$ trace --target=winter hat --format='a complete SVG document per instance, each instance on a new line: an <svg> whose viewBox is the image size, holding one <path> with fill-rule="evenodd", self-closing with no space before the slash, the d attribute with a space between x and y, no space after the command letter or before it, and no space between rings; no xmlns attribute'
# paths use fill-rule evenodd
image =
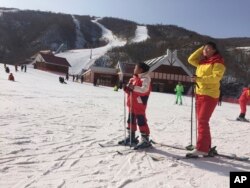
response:
<svg viewBox="0 0 250 188"><path fill-rule="evenodd" d="M143 70L143 74L145 72L148 72L150 68L149 65L145 64L144 62L139 62L141 63L137 63L137 67L138 66Z"/></svg>

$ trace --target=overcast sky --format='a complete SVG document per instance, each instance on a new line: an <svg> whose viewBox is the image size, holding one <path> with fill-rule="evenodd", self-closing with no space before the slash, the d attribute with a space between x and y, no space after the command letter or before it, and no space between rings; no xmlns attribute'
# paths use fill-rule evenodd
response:
<svg viewBox="0 0 250 188"><path fill-rule="evenodd" d="M192 30L202 34L218 38L237 37L250 37L250 0L173 0L0 0L0 7L11 7L15 8L46 11L59 12L71 14L87 15L104 17L107 16L116 17L131 20L143 24L172 24Z"/></svg>

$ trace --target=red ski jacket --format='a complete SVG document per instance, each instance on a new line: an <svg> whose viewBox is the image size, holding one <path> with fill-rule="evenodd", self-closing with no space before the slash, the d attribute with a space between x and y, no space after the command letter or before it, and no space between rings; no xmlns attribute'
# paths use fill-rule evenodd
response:
<svg viewBox="0 0 250 188"><path fill-rule="evenodd" d="M133 78L130 79L128 85L130 84L134 86L134 87L133 91L129 92L131 91L125 90L125 91L127 94L127 105L129 108L130 113L131 111L136 114L145 114L145 112L149 95L150 95L151 89L151 79L148 72L137 75L134 75Z"/></svg>
<svg viewBox="0 0 250 188"><path fill-rule="evenodd" d="M243 91L239 99L240 102L244 102L247 103L248 101L249 99L250 101L250 88L243 88Z"/></svg>

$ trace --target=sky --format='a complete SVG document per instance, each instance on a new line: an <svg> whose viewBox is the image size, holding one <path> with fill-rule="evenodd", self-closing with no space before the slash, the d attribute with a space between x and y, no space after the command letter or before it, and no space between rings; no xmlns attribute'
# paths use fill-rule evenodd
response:
<svg viewBox="0 0 250 188"><path fill-rule="evenodd" d="M87 15L105 17L114 17L131 20L141 24L173 24L199 33L204 35L208 35L217 38L240 37L250 37L250 0L208 0L204 1L200 0L0 0L0 7L8 7L23 9L47 11L58 12L70 14Z"/></svg>

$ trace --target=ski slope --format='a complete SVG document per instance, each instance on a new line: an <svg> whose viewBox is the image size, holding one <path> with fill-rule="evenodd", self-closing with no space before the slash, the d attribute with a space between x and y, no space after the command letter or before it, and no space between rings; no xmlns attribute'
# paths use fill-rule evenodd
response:
<svg viewBox="0 0 250 188"><path fill-rule="evenodd" d="M0 188L29 188L33 187L40 188L50 187L61 188L94 188L98 187L111 188L152 188L180 187L191 188L195 187L210 188L222 188L229 187L229 171L250 171L250 163L216 158L209 158L182 160L175 160L175 157L185 156L186 151L157 147L148 151L148 155L145 151L133 152L124 156L119 155L115 152L126 149L122 146L118 147L100 148L98 143L118 142L124 136L124 128L123 124L124 116L123 99L124 95L122 91L114 92L112 87L95 87L89 84L84 84L68 81L68 84L60 84L57 75L29 68L26 73L20 72L14 73L14 67L9 67L15 76L16 82L7 81L8 75L2 70L4 65L0 64L0 106ZM152 92L150 96L147 111L148 121L151 131L151 138L156 141L174 145L180 145L185 146L190 144L190 117L191 101L190 97L184 97L184 106L174 105L175 95ZM250 156L250 137L250 124L227 120L233 119L239 114L239 108L237 104L223 103L221 107L217 107L211 120L212 142L217 146L219 151L227 153L235 153L246 156ZM162 161L154 161L149 155L160 157Z"/></svg>
<svg viewBox="0 0 250 188"><path fill-rule="evenodd" d="M121 39L116 36L109 30L102 25L102 24L98 23L98 20L93 20L92 22L98 25L102 30L102 39L106 41L108 44L102 47L90 49L83 49L71 50L61 53L55 55L57 56L66 58L71 65L72 67L69 68L69 73L72 74L76 74L80 73L83 69L88 69L95 61L97 59L103 55L109 50L114 47L124 46L127 42L127 41ZM149 37L147 33L147 29L146 26L137 26L136 34L134 39L131 40L134 42L140 42L145 40ZM90 60L91 52L92 53L92 57Z"/></svg>
<svg viewBox="0 0 250 188"><path fill-rule="evenodd" d="M137 29L136 30L134 40L133 38L131 42L134 43L142 42L148 39L149 38L150 38L148 34L147 26L137 26Z"/></svg>

